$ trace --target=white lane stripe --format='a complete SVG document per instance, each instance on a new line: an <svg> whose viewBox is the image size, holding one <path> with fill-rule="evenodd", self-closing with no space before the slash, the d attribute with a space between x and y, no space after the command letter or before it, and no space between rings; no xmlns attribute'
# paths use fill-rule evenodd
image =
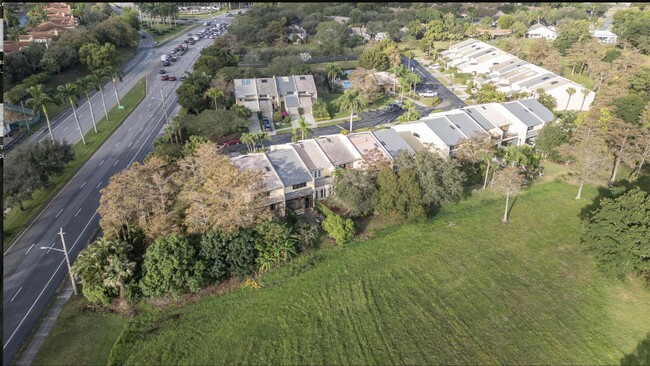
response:
<svg viewBox="0 0 650 366"><path fill-rule="evenodd" d="M85 186L86 182L85 180L84 182L80 187L79 189L81 189Z"/></svg>
<svg viewBox="0 0 650 366"><path fill-rule="evenodd" d="M99 165L100 166L103 164L104 160L102 160Z"/></svg>
<svg viewBox="0 0 650 366"><path fill-rule="evenodd" d="M116 148L118 146L120 142L117 142L115 146Z"/></svg>
<svg viewBox="0 0 650 366"><path fill-rule="evenodd" d="M65 132L68 128L70 126L68 126L62 130L64 131L62 132Z"/></svg>
<svg viewBox="0 0 650 366"><path fill-rule="evenodd" d="M128 131L126 132L130 132L132 128L133 127L129 127Z"/></svg>
<svg viewBox="0 0 650 366"><path fill-rule="evenodd" d="M145 139L143 143L140 147L136 152L134 156L129 163L127 167L127 168L130 167L133 162L134 161L141 150L145 145L147 140L149 139L151 135L156 129L158 125L163 120L165 116L163 114L152 130ZM175 95L170 104L173 104L176 98L176 96Z"/></svg>
<svg viewBox="0 0 650 366"><path fill-rule="evenodd" d="M10 301L11 302L13 302L16 297L21 290L22 290L22 286L21 286L14 296L12 298Z"/></svg>
<svg viewBox="0 0 650 366"><path fill-rule="evenodd" d="M133 141L132 141L128 144L128 148L129 146L130 148L133 143Z"/></svg>
<svg viewBox="0 0 650 366"><path fill-rule="evenodd" d="M62 213L63 209L61 209L57 214L55 217L55 218L59 218L57 217Z"/></svg>
<svg viewBox="0 0 650 366"><path fill-rule="evenodd" d="M96 189L98 189L102 183L104 181L100 181L98 185L97 184Z"/></svg>
<svg viewBox="0 0 650 366"><path fill-rule="evenodd" d="M29 252L30 252L33 247L34 247L35 243L33 243L25 253L26 256Z"/></svg>
<svg viewBox="0 0 650 366"><path fill-rule="evenodd" d="M76 216L80 213L81 209L81 207L74 216L74 217L78 217Z"/></svg>
<svg viewBox="0 0 650 366"><path fill-rule="evenodd" d="M119 159L117 159L113 165L113 166L117 166L116 165L119 161Z"/></svg>
<svg viewBox="0 0 650 366"><path fill-rule="evenodd" d="M6 348L9 343L13 338L18 330L22 325L44 292L47 287L50 283L60 268L65 262L64 258L57 267L51 277L48 281L44 287L19 324L4 345L3 350ZM96 211L84 228L79 236L70 249L70 252L74 248L78 241L94 218L97 213Z"/></svg>

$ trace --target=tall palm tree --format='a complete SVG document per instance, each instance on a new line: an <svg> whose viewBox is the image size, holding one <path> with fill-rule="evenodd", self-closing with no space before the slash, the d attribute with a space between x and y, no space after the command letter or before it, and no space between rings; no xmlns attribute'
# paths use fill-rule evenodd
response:
<svg viewBox="0 0 650 366"><path fill-rule="evenodd" d="M220 101L224 100L224 92L215 87L211 87L204 93L204 97L208 98L212 100L214 104L214 109L217 110L218 108L218 101Z"/></svg>
<svg viewBox="0 0 650 366"><path fill-rule="evenodd" d="M350 109L350 127L349 131L352 132L352 125L354 113L359 111L364 108L367 104L365 100L361 97L357 89L347 89L336 101L340 109Z"/></svg>
<svg viewBox="0 0 650 366"><path fill-rule="evenodd" d="M244 132L246 133L241 134L240 141L245 144L246 144L248 152L251 153L255 150L254 149L255 139L253 138L253 134Z"/></svg>
<svg viewBox="0 0 650 366"><path fill-rule="evenodd" d="M108 122L109 118L106 106L104 94L104 82L108 81L111 78L107 75L106 70L102 69L94 72L94 73L88 76L88 80L91 80L95 89L100 92L101 96L106 119Z"/></svg>
<svg viewBox="0 0 650 366"><path fill-rule="evenodd" d="M407 51L406 51L404 55L408 58L408 69L411 70L411 60L414 56L415 55L413 51L409 50Z"/></svg>
<svg viewBox="0 0 650 366"><path fill-rule="evenodd" d="M90 76L82 78L78 78L76 83L81 91L83 91L86 96L91 114L94 130L96 134L97 132L96 121L89 94L89 89L94 89L94 84L90 77Z"/></svg>
<svg viewBox="0 0 650 366"><path fill-rule="evenodd" d="M568 110L568 108L572 95L574 95L576 93L576 89L572 87L570 87L566 89L566 92L569 96L565 109L566 110Z"/></svg>
<svg viewBox="0 0 650 366"><path fill-rule="evenodd" d="M339 75L343 74L343 71L341 67L338 63L328 63L325 68L326 74L327 72L328 82L331 90L332 86L333 88L333 83L336 77Z"/></svg>
<svg viewBox="0 0 650 366"><path fill-rule="evenodd" d="M305 120L304 117L301 116L298 122L299 127L298 127L301 133L301 138L302 140L306 139L309 133L313 133L313 132L309 127L309 126Z"/></svg>
<svg viewBox="0 0 650 366"><path fill-rule="evenodd" d="M114 86L114 89L118 104L118 106L122 104L121 103L117 90L117 85L116 85L118 78L121 83L123 80L124 73L123 72L119 67L110 66L104 69L107 75L111 80Z"/></svg>
<svg viewBox="0 0 650 366"><path fill-rule="evenodd" d="M271 141L271 137L267 132L263 131L258 131L253 137L257 144L258 140L260 145L263 149L263 140L266 140Z"/></svg>
<svg viewBox="0 0 650 366"><path fill-rule="evenodd" d="M584 104L588 95L590 91L587 89L582 89L581 92L583 95L583 99L581 105L580 110L582 110L584 106Z"/></svg>
<svg viewBox="0 0 650 366"><path fill-rule="evenodd" d="M28 105L32 106L34 110L42 109L44 114L46 118L47 125L51 139L54 140L54 139L50 122L46 107L46 102L54 102L55 104L59 104L57 99L52 97L49 93L45 91L43 85L39 84L31 87L26 90L32 97L27 100Z"/></svg>
<svg viewBox="0 0 650 366"><path fill-rule="evenodd" d="M79 91L77 85L71 83L67 83L64 85L59 85L57 88L58 93L58 97L62 102L66 101L69 102L72 108L73 112L83 144L86 144L85 138L82 130L80 124L76 109L77 107L77 100Z"/></svg>

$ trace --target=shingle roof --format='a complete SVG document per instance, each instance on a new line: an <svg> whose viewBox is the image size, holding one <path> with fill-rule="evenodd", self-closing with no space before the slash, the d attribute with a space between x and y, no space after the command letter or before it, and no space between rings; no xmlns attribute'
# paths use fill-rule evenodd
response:
<svg viewBox="0 0 650 366"><path fill-rule="evenodd" d="M328 168L331 164L325 155L320 149L315 141L311 139L291 144L309 170L320 170Z"/></svg>
<svg viewBox="0 0 650 366"><path fill-rule="evenodd" d="M477 123L472 119L465 113L458 113L452 114L445 115L454 125L460 129L463 134L470 138L475 135L486 135L486 131Z"/></svg>
<svg viewBox="0 0 650 366"><path fill-rule="evenodd" d="M484 129L488 131L492 129L499 128L482 114L474 107L468 107L461 109L465 112L475 121L484 128Z"/></svg>
<svg viewBox="0 0 650 366"><path fill-rule="evenodd" d="M399 151L404 150L408 152L411 156L415 153L414 149L399 135L399 133L392 129L386 129L382 130L373 131L372 133L381 143L391 155L395 158L399 152Z"/></svg>
<svg viewBox="0 0 650 366"><path fill-rule="evenodd" d="M555 117L552 111L548 109L537 100L535 99L528 99L524 100L519 100L519 102L534 113L538 117L546 123L553 121Z"/></svg>
<svg viewBox="0 0 650 366"><path fill-rule="evenodd" d="M350 134L347 137L350 141L361 154L365 159L370 158L371 151L376 150L380 153L384 160L390 160L391 156L384 151L381 144L371 133L367 132L360 133L356 133Z"/></svg>
<svg viewBox="0 0 650 366"><path fill-rule="evenodd" d="M242 170L249 169L262 171L267 190L270 191L283 188L283 183L276 175L269 161L263 153L257 153L253 154L249 154L231 158L232 164Z"/></svg>
<svg viewBox="0 0 650 366"><path fill-rule="evenodd" d="M439 117L431 120L424 121L425 123L446 145L451 146L457 145L458 141L466 137L459 131L457 127L452 124L449 120L443 117Z"/></svg>
<svg viewBox="0 0 650 366"><path fill-rule="evenodd" d="M531 111L527 108L517 101L505 103L501 104L509 111L525 124L529 127L539 125L545 123Z"/></svg>
<svg viewBox="0 0 650 366"><path fill-rule="evenodd" d="M319 144L319 145L333 165L336 166L353 163L355 159L354 155L350 152L348 148L343 142L340 135L332 135L330 136L319 137L314 140Z"/></svg>
<svg viewBox="0 0 650 366"><path fill-rule="evenodd" d="M312 178L311 174L307 171L295 150L283 148L285 149L279 149L268 152L266 154L273 167L280 178L284 186L290 186L310 181Z"/></svg>

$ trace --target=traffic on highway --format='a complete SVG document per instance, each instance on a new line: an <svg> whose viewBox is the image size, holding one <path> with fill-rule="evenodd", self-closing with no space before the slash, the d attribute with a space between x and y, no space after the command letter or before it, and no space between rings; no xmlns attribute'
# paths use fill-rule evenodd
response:
<svg viewBox="0 0 650 366"><path fill-rule="evenodd" d="M143 159L161 129L177 108L175 91L180 85L182 75L191 70L202 49L211 43L209 36L200 38L193 46L183 42L188 38L184 33L158 49L154 48L151 38L143 33L138 52L123 68L125 75L122 82L117 82L117 91L121 98L145 76L147 92L145 98L89 160L16 238L4 255L3 324L3 364L9 364L51 300L68 271L61 248L60 228L65 232L65 241L72 262L92 238L100 220L96 211L99 205L100 191L114 174ZM54 121L54 138L74 143L81 138L73 117L64 115ZM84 134L92 129L89 106L101 111L101 98L97 93L88 100L80 102L78 113ZM113 108L117 103L112 83L108 83L104 92L107 108ZM170 55L174 50L176 60L164 66L166 80L161 80L159 70L163 68L160 55ZM222 14L210 20L216 23L228 23L232 19ZM179 45L187 45L183 52L178 52ZM49 134L43 133L38 139L49 138Z"/></svg>

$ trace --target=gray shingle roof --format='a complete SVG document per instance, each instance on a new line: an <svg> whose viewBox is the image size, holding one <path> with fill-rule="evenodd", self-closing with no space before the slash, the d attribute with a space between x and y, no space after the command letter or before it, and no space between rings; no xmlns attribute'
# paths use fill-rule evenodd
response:
<svg viewBox="0 0 650 366"><path fill-rule="evenodd" d="M450 114L445 116L462 131L462 133L470 137L474 135L486 135L485 130L477 123L465 113L460 113L456 114Z"/></svg>
<svg viewBox="0 0 650 366"><path fill-rule="evenodd" d="M293 78L292 76L276 76L275 78L278 90L281 95L286 95L288 91L289 92L295 92L295 87L294 83Z"/></svg>
<svg viewBox="0 0 650 366"><path fill-rule="evenodd" d="M250 154L231 158L232 163L241 170L250 169L262 171L267 190L271 191L277 189L283 188L283 184L274 173L273 168L263 153L258 153L256 154Z"/></svg>
<svg viewBox="0 0 650 366"><path fill-rule="evenodd" d="M289 108L296 108L300 107L300 104L296 95L289 95L285 96L286 107Z"/></svg>
<svg viewBox="0 0 650 366"><path fill-rule="evenodd" d="M489 130L497 128L499 128L475 108L473 107L469 107L461 109L465 112L475 121L484 128L484 129L489 131Z"/></svg>
<svg viewBox="0 0 650 366"><path fill-rule="evenodd" d="M545 73L533 79L527 81L520 84L523 87L530 87L539 84L543 83L554 78L558 77L558 76L552 73Z"/></svg>
<svg viewBox="0 0 650 366"><path fill-rule="evenodd" d="M526 108L521 104L517 101L512 101L514 102L502 103L503 107L504 107L516 117L529 127L539 125L545 123L531 111Z"/></svg>
<svg viewBox="0 0 650 366"><path fill-rule="evenodd" d="M431 120L425 121L425 124L434 131L437 136L446 144L449 146L457 145L458 141L466 137L462 133L458 131L458 128L449 122L450 121L443 117L439 117Z"/></svg>
<svg viewBox="0 0 650 366"><path fill-rule="evenodd" d="M266 153L267 156L276 172L285 186L289 186L310 181L312 178L310 173L305 168L295 150L291 149L278 149Z"/></svg>
<svg viewBox="0 0 650 366"><path fill-rule="evenodd" d="M321 170L330 167L330 162L324 154L320 149L315 141L311 139L308 140L300 141L292 145L298 154L309 170Z"/></svg>
<svg viewBox="0 0 650 366"><path fill-rule="evenodd" d="M524 100L519 100L519 102L534 113L539 118L546 123L553 121L555 117L552 111L548 110L545 106L535 99L528 99Z"/></svg>
<svg viewBox="0 0 650 366"><path fill-rule="evenodd" d="M347 146L341 141L341 137L338 135L332 135L330 136L319 137L315 139L315 140L335 167L344 164L349 164L354 162L355 158L353 154L349 151Z"/></svg>
<svg viewBox="0 0 650 366"><path fill-rule="evenodd" d="M397 156L400 150L405 150L411 155L415 154L415 151L408 144L399 134L399 133L392 129L383 129L385 130L372 131L373 135L377 138L393 157L393 158Z"/></svg>

